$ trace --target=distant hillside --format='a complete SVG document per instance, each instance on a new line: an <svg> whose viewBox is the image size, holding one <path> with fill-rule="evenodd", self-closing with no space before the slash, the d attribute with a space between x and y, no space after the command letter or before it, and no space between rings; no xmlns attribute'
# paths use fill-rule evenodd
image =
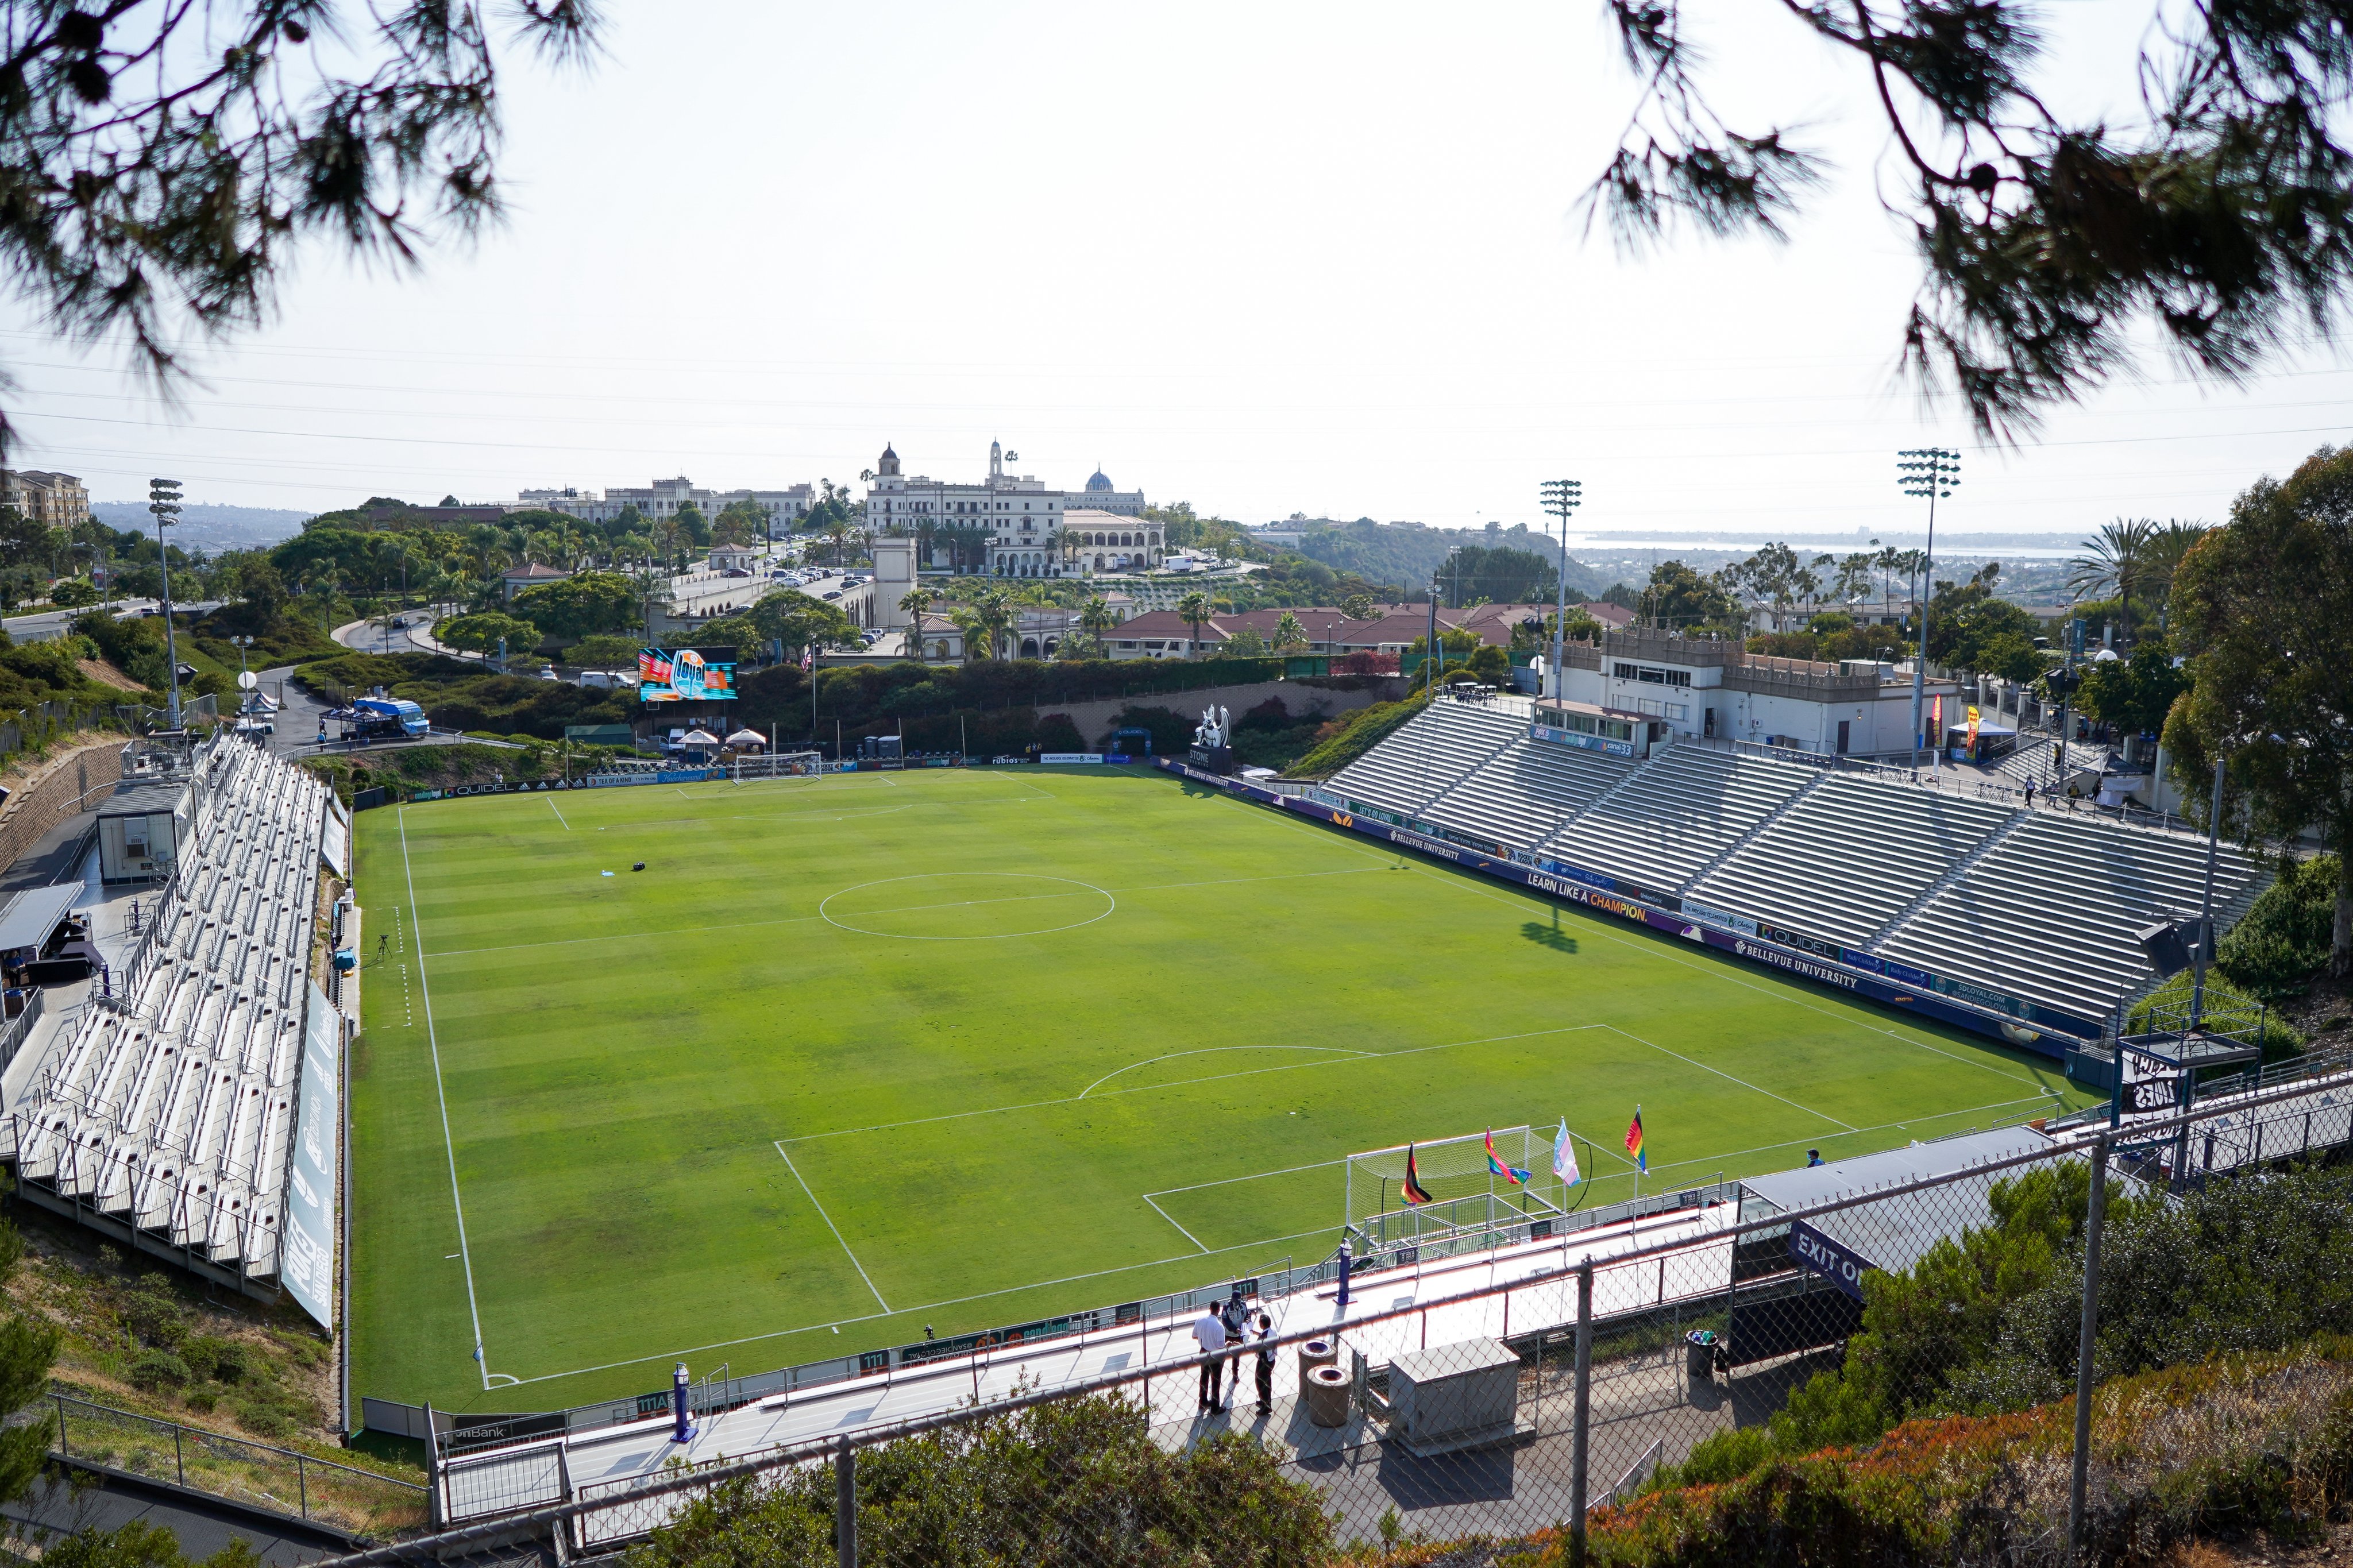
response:
<svg viewBox="0 0 2353 1568"><path fill-rule="evenodd" d="M1549 563L1558 560L1559 542L1520 524L1507 530L1493 524L1482 530L1440 530L1409 524L1389 524L1361 519L1352 522L1324 525L1311 524L1296 548L1303 554L1340 571L1353 572L1369 581L1417 590L1424 588L1450 549L1457 545L1530 551ZM1597 596L1609 583L1571 555L1567 563L1567 585L1572 596Z"/></svg>
<svg viewBox="0 0 2353 1568"><path fill-rule="evenodd" d="M199 548L207 552L267 547L296 536L312 513L309 511L209 504L186 504L174 542L185 548ZM152 529L153 521L143 501L95 501L90 510L101 521L116 529Z"/></svg>

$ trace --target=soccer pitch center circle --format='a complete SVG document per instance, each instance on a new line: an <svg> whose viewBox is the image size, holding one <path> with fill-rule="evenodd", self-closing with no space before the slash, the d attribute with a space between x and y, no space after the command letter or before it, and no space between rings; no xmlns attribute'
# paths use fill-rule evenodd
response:
<svg viewBox="0 0 2353 1568"><path fill-rule="evenodd" d="M906 940L949 941L995 940L1063 931L1100 921L1113 911L1116 900L1108 890L1075 879L1036 874L1002 872L927 873L856 885L830 895L819 905L820 917L839 928L865 934Z"/></svg>

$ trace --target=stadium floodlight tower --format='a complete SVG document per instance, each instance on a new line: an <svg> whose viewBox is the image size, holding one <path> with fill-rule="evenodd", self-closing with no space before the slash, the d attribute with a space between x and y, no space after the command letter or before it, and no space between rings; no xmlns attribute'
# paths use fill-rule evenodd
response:
<svg viewBox="0 0 2353 1568"><path fill-rule="evenodd" d="M169 728L174 731L181 729L181 705L169 576L168 551L164 543L164 529L175 523L182 508L182 486L176 479L151 479L149 510L156 521L162 584L161 600L165 626L169 679L167 710Z"/></svg>
<svg viewBox="0 0 2353 1568"><path fill-rule="evenodd" d="M1915 742L1915 766L1925 734L1926 709L1925 675L1928 654L1928 598L1933 593L1934 518L1936 500L1950 496L1958 482L1960 454L1948 448L1908 448L1899 451L1899 487L1907 497L1926 499L1929 502L1927 541L1922 572L1923 596L1915 605L1920 620L1911 718Z"/></svg>
<svg viewBox="0 0 2353 1568"><path fill-rule="evenodd" d="M1557 602L1551 664L1556 698L1565 697L1565 685L1560 673L1565 654L1566 590L1567 559L1567 542L1569 518L1581 502L1581 482L1575 479L1557 479L1542 482L1540 489L1544 510L1560 521L1560 553L1557 585Z"/></svg>

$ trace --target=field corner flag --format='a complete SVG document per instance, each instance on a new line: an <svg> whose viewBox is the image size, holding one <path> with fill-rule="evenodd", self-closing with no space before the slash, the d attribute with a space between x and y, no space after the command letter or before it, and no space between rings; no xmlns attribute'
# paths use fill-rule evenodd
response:
<svg viewBox="0 0 2353 1568"><path fill-rule="evenodd" d="M1409 1144L1402 1191L1403 1199L1409 1206L1416 1206L1432 1202L1430 1194L1419 1184L1414 1146Z"/></svg>
<svg viewBox="0 0 2353 1568"><path fill-rule="evenodd" d="M1573 1186L1582 1180L1570 1135L1563 1118L1554 1143L1553 1166L1555 1176L1566 1184Z"/></svg>
<svg viewBox="0 0 2353 1568"><path fill-rule="evenodd" d="M1641 1110L1638 1106L1625 1136L1625 1147L1628 1152L1634 1157L1640 1173L1647 1173L1647 1158L1645 1136Z"/></svg>
<svg viewBox="0 0 2353 1568"><path fill-rule="evenodd" d="M1485 1152L1492 1173L1504 1176L1511 1184L1524 1185L1528 1182L1531 1173L1526 1170L1512 1166L1502 1161L1497 1154L1491 1128L1485 1133Z"/></svg>

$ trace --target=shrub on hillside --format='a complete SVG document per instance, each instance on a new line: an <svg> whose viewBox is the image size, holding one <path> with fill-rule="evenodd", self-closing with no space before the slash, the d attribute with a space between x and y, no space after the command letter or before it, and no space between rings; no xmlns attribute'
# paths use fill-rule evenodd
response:
<svg viewBox="0 0 2353 1568"><path fill-rule="evenodd" d="M2218 945L2217 965L2231 980L2260 998L2272 999L2293 994L2328 961L2340 868L2340 858L2329 854L2301 861L2283 857L2276 879Z"/></svg>
<svg viewBox="0 0 2353 1568"><path fill-rule="evenodd" d="M1139 1408L1117 1398L1095 1397L1059 1402L863 1450L858 1460L860 1562L878 1565L1033 1563L1071 1564L1287 1564L1327 1562L1333 1551L1333 1525L1314 1489L1285 1478L1275 1452L1243 1436L1221 1435L1174 1453L1151 1441ZM628 1568L818 1568L835 1563L833 1471L822 1466L782 1474L763 1486L736 1481L697 1499L628 1558Z"/></svg>
<svg viewBox="0 0 2353 1568"><path fill-rule="evenodd" d="M1373 746L1403 725L1429 702L1426 695L1417 694L1395 702L1377 703L1335 720L1318 733L1317 744L1292 766L1291 773L1300 777L1326 778L1369 751Z"/></svg>

